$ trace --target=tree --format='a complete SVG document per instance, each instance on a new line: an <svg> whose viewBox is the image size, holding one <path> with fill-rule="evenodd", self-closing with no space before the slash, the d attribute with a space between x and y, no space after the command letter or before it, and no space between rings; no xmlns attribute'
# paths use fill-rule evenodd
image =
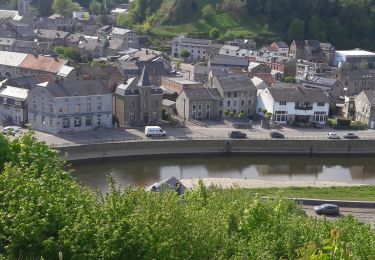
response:
<svg viewBox="0 0 375 260"><path fill-rule="evenodd" d="M90 4L89 9L92 14L98 15L103 13L104 12L104 8L101 3L100 3L95 0L93 0Z"/></svg>
<svg viewBox="0 0 375 260"><path fill-rule="evenodd" d="M53 0L40 0L36 2L36 6L40 16L45 17L50 16L52 13L52 8Z"/></svg>
<svg viewBox="0 0 375 260"><path fill-rule="evenodd" d="M209 4L205 5L202 9L202 16L206 19L211 19L216 13L215 9L214 8L211 4Z"/></svg>
<svg viewBox="0 0 375 260"><path fill-rule="evenodd" d="M304 22L301 20L297 18L292 21L288 30L288 37L290 41L295 40L302 40L305 38L304 33Z"/></svg>
<svg viewBox="0 0 375 260"><path fill-rule="evenodd" d="M180 57L183 58L185 59L183 60L185 60L191 56L191 54L188 50L184 49L182 49L180 53Z"/></svg>
<svg viewBox="0 0 375 260"><path fill-rule="evenodd" d="M220 31L216 28L212 28L209 33L209 37L213 39L216 39L220 37Z"/></svg>
<svg viewBox="0 0 375 260"><path fill-rule="evenodd" d="M80 5L78 3L74 2L71 0L54 0L52 7L53 11L56 13L66 16L72 16L72 12L80 9Z"/></svg>

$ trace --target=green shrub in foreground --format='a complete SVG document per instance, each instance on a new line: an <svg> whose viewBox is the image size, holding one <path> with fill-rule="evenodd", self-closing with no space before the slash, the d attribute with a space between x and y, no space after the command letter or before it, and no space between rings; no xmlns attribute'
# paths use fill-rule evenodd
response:
<svg viewBox="0 0 375 260"><path fill-rule="evenodd" d="M99 195L82 187L72 178L67 166L59 160L55 152L42 143L35 141L31 135L27 135L19 140L7 143L7 163L0 177L0 258L19 259L33 258L58 259L59 254L65 259L247 259L333 259L348 258L363 259L375 257L375 239L373 232L368 225L362 225L352 218L345 218L335 222L308 218L294 202L282 199L263 200L248 191L237 189L224 190L218 189L207 190L201 183L198 189L187 193L183 198L171 192L161 193L150 193L140 189L126 189L122 192L111 183L111 193L104 196Z"/></svg>

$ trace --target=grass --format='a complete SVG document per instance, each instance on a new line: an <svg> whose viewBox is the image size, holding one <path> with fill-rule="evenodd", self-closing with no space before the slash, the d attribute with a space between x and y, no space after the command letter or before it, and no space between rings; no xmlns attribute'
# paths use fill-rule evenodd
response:
<svg viewBox="0 0 375 260"><path fill-rule="evenodd" d="M245 191L249 191L253 193L257 193L259 197L268 196L278 196L292 198L300 198L323 199L342 200L365 201L375 201L375 186L355 186L351 187L331 187L327 188L305 187L274 188L265 188L249 189L245 189Z"/></svg>

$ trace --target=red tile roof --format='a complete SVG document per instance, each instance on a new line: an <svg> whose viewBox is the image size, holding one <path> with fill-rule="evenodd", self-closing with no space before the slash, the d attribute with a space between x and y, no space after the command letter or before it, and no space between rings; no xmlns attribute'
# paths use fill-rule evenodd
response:
<svg viewBox="0 0 375 260"><path fill-rule="evenodd" d="M28 69L46 72L53 73L57 73L63 65L67 63L67 60L57 59L58 58L55 59L51 57L40 56L36 56L32 54L28 54L27 56L20 65L19 67L24 69Z"/></svg>

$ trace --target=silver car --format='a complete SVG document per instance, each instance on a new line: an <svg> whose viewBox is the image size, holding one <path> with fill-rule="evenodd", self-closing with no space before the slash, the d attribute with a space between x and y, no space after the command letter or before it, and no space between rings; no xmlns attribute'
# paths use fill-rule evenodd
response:
<svg viewBox="0 0 375 260"><path fill-rule="evenodd" d="M314 209L316 213L316 214L321 215L339 215L340 211L338 206L334 204L321 204L323 205L315 206Z"/></svg>

